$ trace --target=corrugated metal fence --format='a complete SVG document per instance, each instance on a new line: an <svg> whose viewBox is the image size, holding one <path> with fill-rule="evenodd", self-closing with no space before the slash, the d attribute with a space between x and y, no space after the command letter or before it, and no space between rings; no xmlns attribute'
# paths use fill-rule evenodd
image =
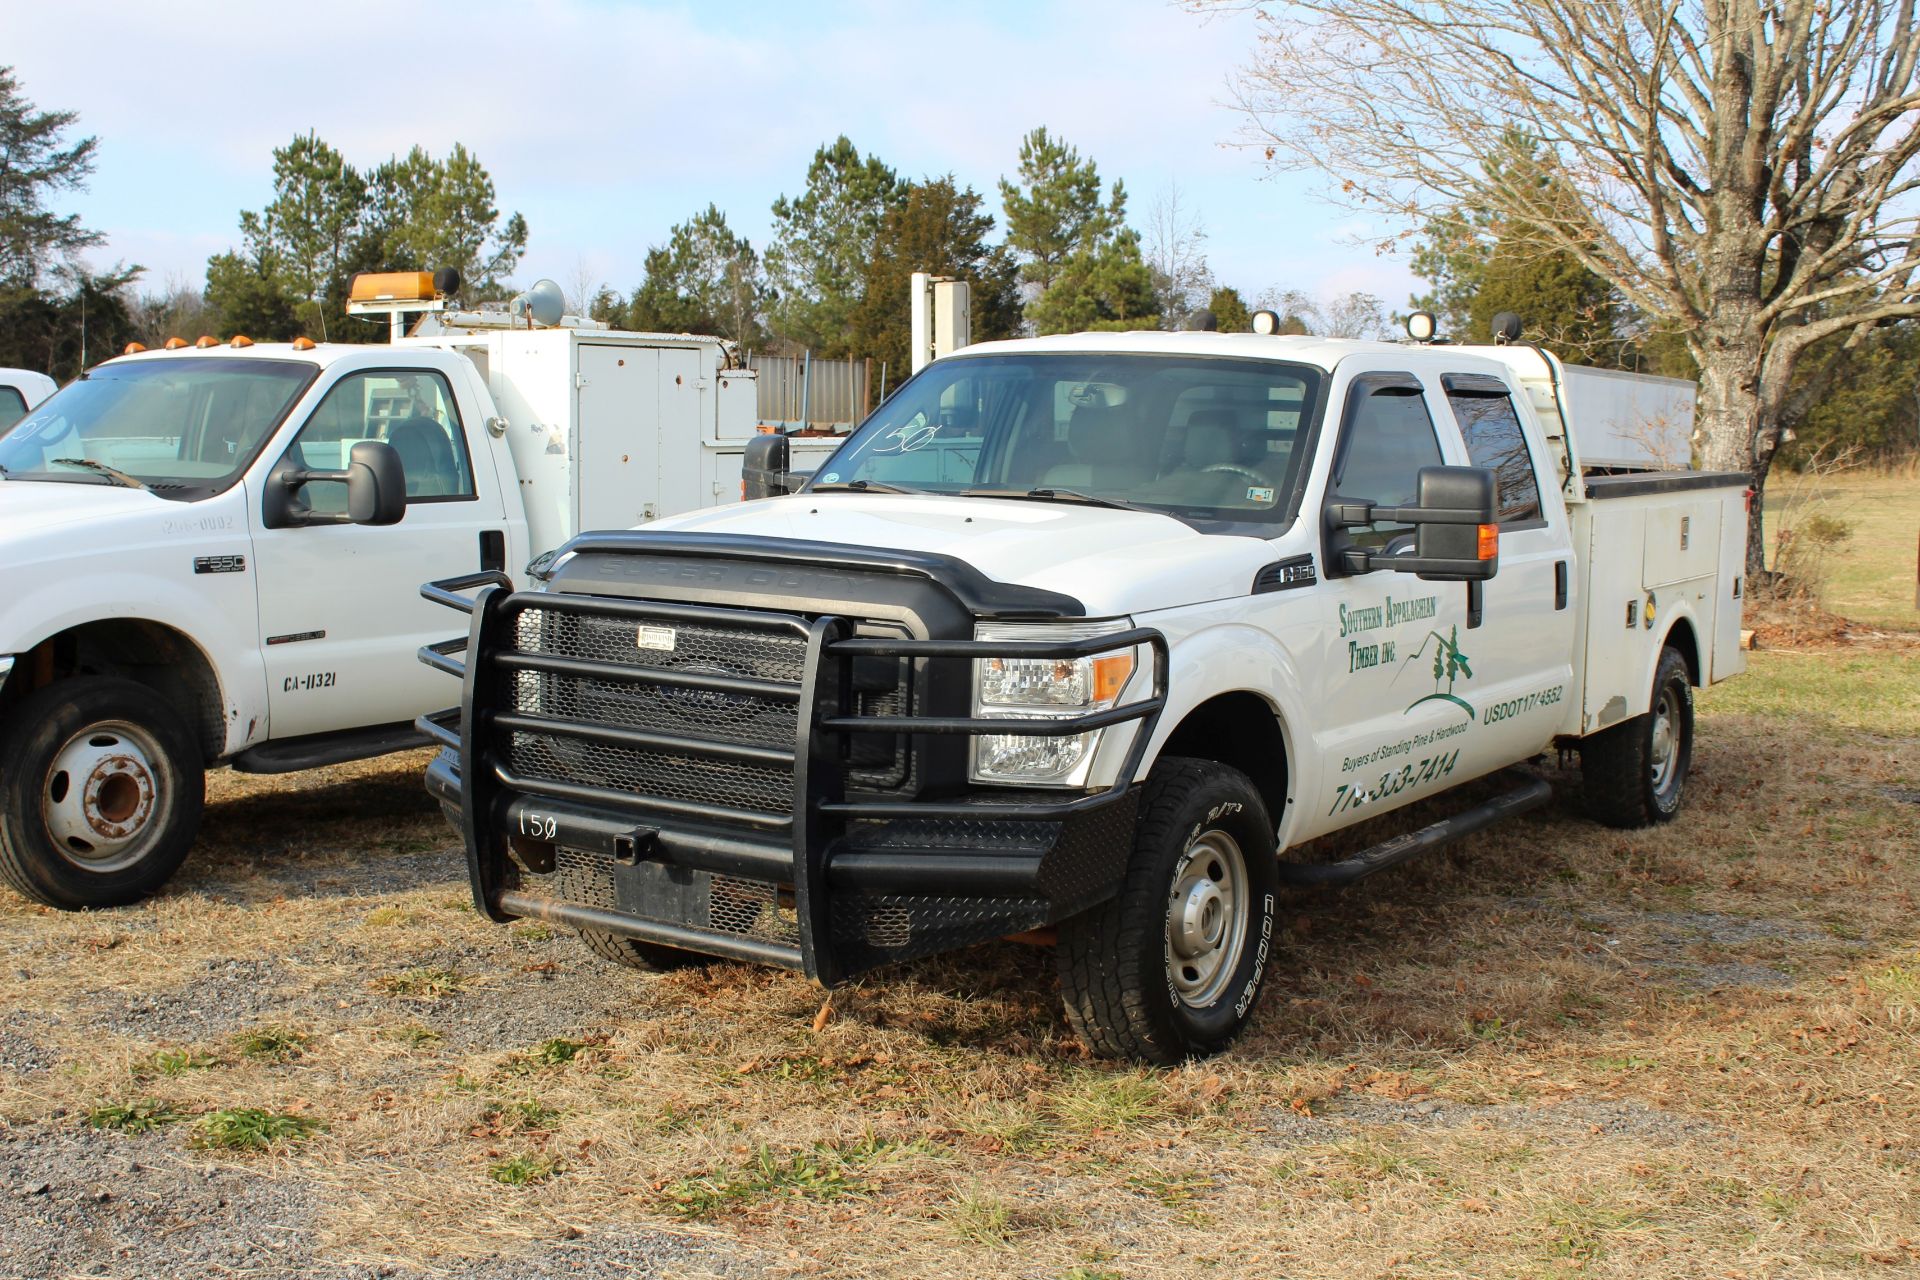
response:
<svg viewBox="0 0 1920 1280"><path fill-rule="evenodd" d="M887 370L870 360L829 360L748 353L746 364L757 373L758 421L794 429L803 427L845 430L867 416Z"/></svg>

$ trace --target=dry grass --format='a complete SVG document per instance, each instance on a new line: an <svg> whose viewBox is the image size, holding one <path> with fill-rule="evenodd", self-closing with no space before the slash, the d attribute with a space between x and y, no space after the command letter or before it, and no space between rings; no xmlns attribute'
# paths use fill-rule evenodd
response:
<svg viewBox="0 0 1920 1280"><path fill-rule="evenodd" d="M1894 471L1851 470L1802 478L1783 472L1774 477L1768 488L1769 537L1783 518L1790 521L1806 513L1842 523L1851 533L1827 559L1819 605L1861 626L1901 632L1920 632L1920 611L1916 610L1916 557L1920 552L1920 473L1911 465Z"/></svg>
<svg viewBox="0 0 1920 1280"><path fill-rule="evenodd" d="M174 892L144 907L90 916L52 914L0 893L0 1027L43 1048L56 1066L0 1079L0 1119L137 1131L185 1163L237 1160L317 1186L329 1256L416 1266L634 1223L737 1243L781 1273L847 1276L1813 1276L1898 1273L1920 1267L1920 936L1913 893L1920 871L1920 652L1888 647L1827 657L1760 653L1746 679L1706 694L1694 801L1669 829L1605 832L1553 807L1341 895L1292 903L1279 980L1235 1053L1176 1071L1089 1062L1059 1016L1044 956L1008 943L879 974L835 997L833 1018L814 1030L819 992L795 976L732 965L651 977L603 965L562 934L494 927L474 915L442 820L417 789L418 756L284 780L217 776L202 848Z"/></svg>

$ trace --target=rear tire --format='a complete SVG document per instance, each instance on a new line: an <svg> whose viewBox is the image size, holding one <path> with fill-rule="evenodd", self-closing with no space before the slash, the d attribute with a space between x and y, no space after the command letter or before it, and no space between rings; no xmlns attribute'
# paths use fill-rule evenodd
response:
<svg viewBox="0 0 1920 1280"><path fill-rule="evenodd" d="M601 958L628 967L649 971L662 972L714 963L715 957L630 938L604 930L578 927L577 932L588 949Z"/></svg>
<svg viewBox="0 0 1920 1280"><path fill-rule="evenodd" d="M1096 1054L1168 1065L1226 1050L1248 1022L1262 990L1277 913L1278 877L1273 828L1258 791L1243 773L1213 761L1168 757L1156 764L1147 781L1125 881L1116 897L1060 924L1057 959L1065 1008L1073 1027Z"/></svg>
<svg viewBox="0 0 1920 1280"><path fill-rule="evenodd" d="M1657 666L1647 713L1584 739L1581 744L1582 804L1588 815L1602 824L1619 829L1638 829L1671 820L1679 811L1690 766L1694 732L1694 713L1691 678L1684 657L1673 647L1665 647Z"/></svg>
<svg viewBox="0 0 1920 1280"><path fill-rule="evenodd" d="M163 886L183 861L196 836L204 801L204 764L194 734L176 709L148 687L120 678L88 676L62 680L37 691L15 706L0 729L0 879L29 898L62 910L114 907L142 900Z"/></svg>

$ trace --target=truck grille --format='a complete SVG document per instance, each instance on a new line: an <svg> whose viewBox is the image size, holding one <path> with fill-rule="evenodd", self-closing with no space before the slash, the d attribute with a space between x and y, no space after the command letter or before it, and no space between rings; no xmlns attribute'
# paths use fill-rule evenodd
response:
<svg viewBox="0 0 1920 1280"><path fill-rule="evenodd" d="M558 595L546 604L524 608L513 621L516 655L565 660L684 678L678 683L660 683L585 670L514 669L509 682L511 711L540 721L507 726L496 740L509 770L520 779L592 788L659 802L667 811L766 825L786 821L794 804L793 764L687 749L700 743L787 752L795 749L800 721L798 695L806 675L807 643L801 634L768 626L764 614L731 626L724 620L692 622L593 612ZM848 782L864 788L893 789L908 782L911 772L906 740L886 735L854 735L847 745ZM911 663L861 658L853 680L853 699L860 714L903 715L911 703ZM596 740L563 732L562 723L590 730L632 731L635 739L657 736L666 742ZM701 687L701 680L760 682L765 690Z"/></svg>

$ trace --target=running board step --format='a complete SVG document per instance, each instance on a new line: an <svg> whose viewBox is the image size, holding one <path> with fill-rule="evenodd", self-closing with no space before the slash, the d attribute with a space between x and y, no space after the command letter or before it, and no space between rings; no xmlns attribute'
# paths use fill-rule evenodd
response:
<svg viewBox="0 0 1920 1280"><path fill-rule="evenodd" d="M1341 888L1455 839L1480 830L1499 821L1544 805L1552 796L1551 786L1543 779L1534 779L1477 807L1409 833L1393 837L1341 861L1319 864L1282 863L1279 869L1282 882L1296 887Z"/></svg>

